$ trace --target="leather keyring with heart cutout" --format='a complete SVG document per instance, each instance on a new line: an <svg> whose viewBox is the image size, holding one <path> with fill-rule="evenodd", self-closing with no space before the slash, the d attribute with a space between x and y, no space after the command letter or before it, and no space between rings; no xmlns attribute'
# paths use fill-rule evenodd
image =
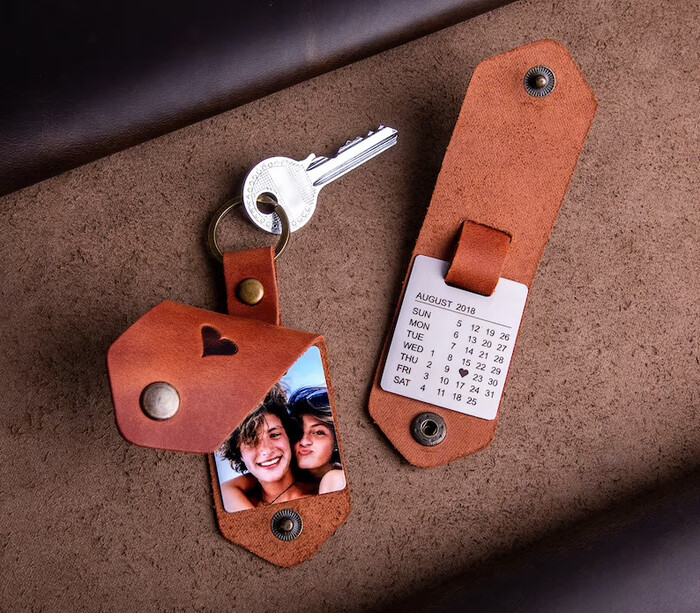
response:
<svg viewBox="0 0 700 613"><path fill-rule="evenodd" d="M350 513L350 498L324 337L281 327L276 262L289 237L284 210L276 209L284 230L276 253L272 247L232 253L220 253L216 233L220 220L236 203L228 203L217 211L210 225L208 244L212 254L223 263L227 292L228 315L216 313L172 302L162 302L135 322L109 349L108 365L116 418L120 433L130 442L144 447L208 455L216 516L223 536L280 567L292 567L310 558L344 522ZM313 435L322 430L328 444L321 445Z"/></svg>

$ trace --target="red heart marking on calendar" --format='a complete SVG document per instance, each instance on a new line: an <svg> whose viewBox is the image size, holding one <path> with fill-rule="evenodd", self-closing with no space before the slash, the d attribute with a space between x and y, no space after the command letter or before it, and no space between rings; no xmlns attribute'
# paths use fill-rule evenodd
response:
<svg viewBox="0 0 700 613"><path fill-rule="evenodd" d="M470 372L466 369L464 369L460 368L458 372L459 372L460 376L463 377L467 376L469 373Z"/></svg>

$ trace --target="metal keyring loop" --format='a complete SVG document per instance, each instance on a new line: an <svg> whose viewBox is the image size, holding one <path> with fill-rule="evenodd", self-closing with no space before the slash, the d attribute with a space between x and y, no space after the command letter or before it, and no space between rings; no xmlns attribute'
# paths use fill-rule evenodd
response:
<svg viewBox="0 0 700 613"><path fill-rule="evenodd" d="M207 246L212 256L221 263L223 263L223 254L218 244L217 236L220 223L227 214L242 203L242 197L236 197L224 203L213 215L209 223L207 234ZM288 217L286 213L279 203L275 203L271 214L276 214L280 220L281 230L280 239L275 249L275 259L279 258L289 242L290 232L290 225Z"/></svg>

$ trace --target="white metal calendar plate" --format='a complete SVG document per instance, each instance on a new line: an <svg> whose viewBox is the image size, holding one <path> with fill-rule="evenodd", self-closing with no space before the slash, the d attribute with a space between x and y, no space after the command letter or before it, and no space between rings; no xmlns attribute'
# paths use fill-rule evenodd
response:
<svg viewBox="0 0 700 613"><path fill-rule="evenodd" d="M380 384L385 391L491 421L496 417L528 292L527 285L501 278L492 296L485 296L447 285L445 279L450 262L420 255L415 258L388 353Z"/></svg>

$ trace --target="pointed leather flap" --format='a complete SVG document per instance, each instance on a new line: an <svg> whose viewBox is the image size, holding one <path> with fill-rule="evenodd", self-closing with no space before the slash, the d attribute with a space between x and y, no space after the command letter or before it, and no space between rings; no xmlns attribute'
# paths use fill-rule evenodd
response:
<svg viewBox="0 0 700 613"><path fill-rule="evenodd" d="M133 324L109 349L108 366L117 423L121 433L130 442L144 447L187 452L206 453L216 451L243 419L263 401L267 393L308 348L319 340L318 336L289 329L248 318L232 317L167 301L158 305ZM179 395L179 408L172 418L160 421L148 417L141 408L141 397L145 388L154 382L165 382L174 387Z"/></svg>

